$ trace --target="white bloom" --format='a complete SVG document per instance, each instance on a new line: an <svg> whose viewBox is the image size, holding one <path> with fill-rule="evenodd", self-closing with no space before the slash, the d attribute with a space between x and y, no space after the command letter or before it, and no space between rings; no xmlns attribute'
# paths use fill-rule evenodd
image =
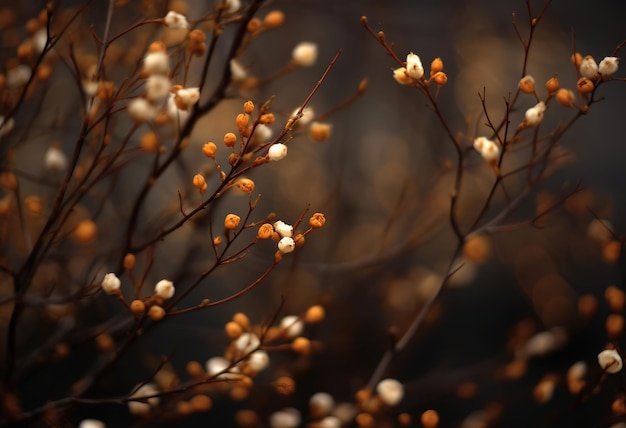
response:
<svg viewBox="0 0 626 428"><path fill-rule="evenodd" d="M395 80L399 83L403 85L408 85L413 83L413 81L410 76L409 76L406 68L404 67L400 67L393 70L393 76Z"/></svg>
<svg viewBox="0 0 626 428"><path fill-rule="evenodd" d="M287 335L292 338L300 335L304 329L304 325L302 321L298 317L294 315L284 316L280 322L280 327L284 329Z"/></svg>
<svg viewBox="0 0 626 428"><path fill-rule="evenodd" d="M165 300L169 299L173 296L175 292L175 288L172 281L167 280L163 279L158 282L155 286L154 293L158 296Z"/></svg>
<svg viewBox="0 0 626 428"><path fill-rule="evenodd" d="M149 75L156 74L164 74L166 75L170 73L170 69L169 58L166 52L162 51L157 51L149 53L144 57L143 62L143 72Z"/></svg>
<svg viewBox="0 0 626 428"><path fill-rule="evenodd" d="M537 333L528 339L521 349L517 350L516 356L520 358L525 358L545 355L554 351L562 347L566 344L568 339L566 330L561 327L554 327L549 330Z"/></svg>
<svg viewBox="0 0 626 428"><path fill-rule="evenodd" d="M102 289L108 294L112 295L118 293L121 286L121 282L119 278L113 273L109 273L105 275L105 276L101 284Z"/></svg>
<svg viewBox="0 0 626 428"><path fill-rule="evenodd" d="M129 102L127 106L127 110L131 118L135 121L139 123L149 121L155 118L157 114L157 110L149 101L144 98L135 98Z"/></svg>
<svg viewBox="0 0 626 428"><path fill-rule="evenodd" d="M79 423L78 428L106 428L106 426L102 421L94 419L84 419Z"/></svg>
<svg viewBox="0 0 626 428"><path fill-rule="evenodd" d="M618 70L619 58L615 57L605 57L599 64L598 70L603 79L604 79L614 74Z"/></svg>
<svg viewBox="0 0 626 428"><path fill-rule="evenodd" d="M235 342L235 347L244 354L247 354L256 350L260 345L260 340L255 334L248 332L244 332L239 336Z"/></svg>
<svg viewBox="0 0 626 428"><path fill-rule="evenodd" d="M150 412L151 407L157 406L160 400L159 397L152 397L141 401L129 401L128 406L130 413L136 415L145 415ZM156 385L152 383L147 383L138 388L129 398L138 398L150 396L160 393Z"/></svg>
<svg viewBox="0 0 626 428"><path fill-rule="evenodd" d="M285 223L282 221L276 221L273 226L275 231L278 233L280 237L292 237L293 235L293 226Z"/></svg>
<svg viewBox="0 0 626 428"><path fill-rule="evenodd" d="M341 421L338 417L334 416L327 416L320 421L319 427L322 428L339 428L343 425Z"/></svg>
<svg viewBox="0 0 626 428"><path fill-rule="evenodd" d="M335 404L334 399L330 394L323 392L319 392L310 397L309 406L315 410L315 414L321 416L325 416L329 414L333 409Z"/></svg>
<svg viewBox="0 0 626 428"><path fill-rule="evenodd" d="M567 380L582 380L587 372L587 364L583 361L579 361L570 366L567 372Z"/></svg>
<svg viewBox="0 0 626 428"><path fill-rule="evenodd" d="M500 153L500 149L498 145L494 141L490 140L485 137L479 137L474 140L473 146L475 150L479 152L484 159L489 162L495 162L499 157Z"/></svg>
<svg viewBox="0 0 626 428"><path fill-rule="evenodd" d="M145 84L145 90L146 98L151 101L158 101L162 100L168 96L170 92L171 87L171 83L168 77L159 74L155 74L148 77Z"/></svg>
<svg viewBox="0 0 626 428"><path fill-rule="evenodd" d="M592 56L585 56L582 61L579 70L582 76L589 79L593 79L597 77L598 73L598 66L595 60Z"/></svg>
<svg viewBox="0 0 626 428"><path fill-rule="evenodd" d="M236 59L232 59L230 62L230 67L231 75L233 80L238 81L244 80L247 76L247 72L244 68Z"/></svg>
<svg viewBox="0 0 626 428"><path fill-rule="evenodd" d="M616 350L613 349L609 350L604 350L598 354L598 362L602 369L609 373L616 373L622 370L623 364L622 359L619 353Z"/></svg>
<svg viewBox="0 0 626 428"><path fill-rule="evenodd" d="M318 48L316 44L311 42L301 42L296 46L292 52L292 59L297 65L302 66L313 66L316 61L318 53Z"/></svg>
<svg viewBox="0 0 626 428"><path fill-rule="evenodd" d="M31 37L31 40L35 49L37 53L42 53L45 47L48 37L46 28L41 28L34 33Z"/></svg>
<svg viewBox="0 0 626 428"><path fill-rule="evenodd" d="M172 29L189 29L189 24L185 16L173 11L169 11L164 18L164 22L166 26Z"/></svg>
<svg viewBox="0 0 626 428"><path fill-rule="evenodd" d="M295 242L293 238L289 237L282 237L278 243L278 249L281 253L286 254L293 252L295 249Z"/></svg>
<svg viewBox="0 0 626 428"><path fill-rule="evenodd" d="M272 130L269 126L263 124L259 124L255 127L254 132L254 136L260 143L264 143L270 140L273 135L273 131Z"/></svg>
<svg viewBox="0 0 626 428"><path fill-rule="evenodd" d="M525 113L525 118L524 123L528 126L535 126L541 123L543 119L546 107L544 102L541 101L533 107L528 109Z"/></svg>
<svg viewBox="0 0 626 428"><path fill-rule="evenodd" d="M205 368L208 374L214 376L225 371L229 367L230 363L229 361L222 357L214 357L207 360L205 364Z"/></svg>
<svg viewBox="0 0 626 428"><path fill-rule="evenodd" d="M287 146L284 144L280 143L276 143L269 147L268 154L270 161L278 161L284 158L287 154Z"/></svg>
<svg viewBox="0 0 626 428"><path fill-rule="evenodd" d="M251 354L249 359L246 361L249 367L256 372L259 372L265 369L269 364L269 357L266 351L261 350L257 350Z"/></svg>
<svg viewBox="0 0 626 428"><path fill-rule="evenodd" d="M286 408L276 412L275 412L270 415L269 424L271 428L295 428L299 426L301 422L301 418L300 414L298 410L294 408Z"/></svg>
<svg viewBox="0 0 626 428"><path fill-rule="evenodd" d="M179 108L184 110L188 110L192 106L198 102L200 98L200 93L198 87L193 87L191 88L184 88L177 91L175 96L178 103Z"/></svg>
<svg viewBox="0 0 626 428"><path fill-rule="evenodd" d="M66 169L67 163L67 158L62 150L55 146L50 146L46 151L44 157L44 163L45 167L48 171L55 172L62 171Z"/></svg>
<svg viewBox="0 0 626 428"><path fill-rule="evenodd" d="M380 399L386 404L390 406L393 406L399 403L402 399L404 395L404 388L402 384L398 381L394 379L389 378L379 381L376 387L376 391Z"/></svg>
<svg viewBox="0 0 626 428"><path fill-rule="evenodd" d="M296 123L296 126L305 126L312 122L315 117L315 112L313 107L307 106L302 110L302 114ZM293 118L297 116L300 106L292 111L291 117Z"/></svg>
<svg viewBox="0 0 626 428"><path fill-rule="evenodd" d="M84 79L82 82L82 87L85 94L86 95L90 97L96 95L97 92L99 87L99 82L96 82L88 79Z"/></svg>
<svg viewBox="0 0 626 428"><path fill-rule="evenodd" d="M28 65L22 64L10 69L6 71L5 77L6 81L6 85L9 89L23 86L27 83L31 76L32 72L31 68Z"/></svg>
<svg viewBox="0 0 626 428"><path fill-rule="evenodd" d="M10 120L5 120L5 116L0 115L0 137L6 135L11 132L11 131L14 127L15 122L13 118L8 119Z"/></svg>
<svg viewBox="0 0 626 428"><path fill-rule="evenodd" d="M419 56L413 53L407 54L406 63L406 73L411 77L415 79L421 79L424 74L424 69L421 62Z"/></svg>
<svg viewBox="0 0 626 428"><path fill-rule="evenodd" d="M225 0L226 8L227 6L226 12L231 13L237 12L241 7L241 1L239 0Z"/></svg>
<svg viewBox="0 0 626 428"><path fill-rule="evenodd" d="M175 94L170 94L170 98L168 99L166 108L166 112L169 118L173 121L180 122L182 127L191 114L188 110L179 109L176 103L175 98Z"/></svg>

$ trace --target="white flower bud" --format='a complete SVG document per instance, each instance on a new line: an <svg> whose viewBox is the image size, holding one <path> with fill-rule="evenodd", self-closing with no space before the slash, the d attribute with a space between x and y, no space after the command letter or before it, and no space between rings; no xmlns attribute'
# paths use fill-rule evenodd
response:
<svg viewBox="0 0 626 428"><path fill-rule="evenodd" d="M230 68L232 79L236 81L240 81L244 80L247 76L248 74L247 72L243 67L236 59L232 59L230 62Z"/></svg>
<svg viewBox="0 0 626 428"><path fill-rule="evenodd" d="M249 332L244 332L236 339L235 343L235 347L243 354L247 354L256 350L260 345L260 341L258 337L254 334Z"/></svg>
<svg viewBox="0 0 626 428"><path fill-rule="evenodd" d="M6 71L5 77L6 81L6 86L11 89L24 86L27 83L31 76L32 72L31 68L27 65L21 64L17 66Z"/></svg>
<svg viewBox="0 0 626 428"><path fill-rule="evenodd" d="M616 350L613 349L609 350L604 350L598 354L598 363L602 369L609 373L616 373L622 370L623 364L622 359L619 353Z"/></svg>
<svg viewBox="0 0 626 428"><path fill-rule="evenodd" d="M396 81L397 82L402 85L409 85L413 83L413 81L410 76L409 76L406 68L404 67L400 67L393 70L393 76Z"/></svg>
<svg viewBox="0 0 626 428"><path fill-rule="evenodd" d="M44 163L46 170L53 172L63 171L67 166L67 158L63 151L56 146L52 146L47 149L44 156Z"/></svg>
<svg viewBox="0 0 626 428"><path fill-rule="evenodd" d="M335 404L334 399L330 394L323 392L319 392L310 397L309 406L315 410L315 414L322 416L328 415L333 409Z"/></svg>
<svg viewBox="0 0 626 428"><path fill-rule="evenodd" d="M256 138L259 143L264 143L270 140L273 135L273 131L272 130L269 126L262 124L257 124L254 131L254 137Z"/></svg>
<svg viewBox="0 0 626 428"><path fill-rule="evenodd" d="M376 387L376 391L380 399L386 404L390 406L393 406L399 403L402 399L404 395L404 388L402 384L398 381L394 379L389 378L379 381Z"/></svg>
<svg viewBox="0 0 626 428"><path fill-rule="evenodd" d="M85 94L86 95L90 97L95 96L99 88L99 82L96 82L88 79L84 79L82 82L82 87Z"/></svg>
<svg viewBox="0 0 626 428"><path fill-rule="evenodd" d="M280 322L280 327L283 328L288 336L293 338L299 336L302 332L304 328L303 322L297 316L292 315L288 316L284 316Z"/></svg>
<svg viewBox="0 0 626 428"><path fill-rule="evenodd" d="M419 56L413 53L409 53L406 58L406 73L414 79L421 79L424 74L424 69L421 62Z"/></svg>
<svg viewBox="0 0 626 428"><path fill-rule="evenodd" d="M198 87L194 87L190 88L184 88L177 91L175 95L181 103L185 106L187 110L192 106L198 102L200 98L200 92Z"/></svg>
<svg viewBox="0 0 626 428"><path fill-rule="evenodd" d="M207 360L205 364L205 369L209 375L214 376L221 373L229 367L230 363L229 361L222 357L214 357Z"/></svg>
<svg viewBox="0 0 626 428"><path fill-rule="evenodd" d="M490 140L485 137L479 137L474 140L473 145L474 149L480 153L484 160L491 163L497 161L499 157L500 153L500 149L498 145L494 141Z"/></svg>
<svg viewBox="0 0 626 428"><path fill-rule="evenodd" d="M158 74L149 76L146 80L145 85L145 93L148 100L156 102L165 99L170 93L171 83L168 77Z"/></svg>
<svg viewBox="0 0 626 428"><path fill-rule="evenodd" d="M342 424L341 420L338 417L334 416L327 416L320 421L320 423L319 427L322 428L341 428Z"/></svg>
<svg viewBox="0 0 626 428"><path fill-rule="evenodd" d="M615 57L605 57L599 64L598 70L603 79L607 78L614 74L618 70L619 58Z"/></svg>
<svg viewBox="0 0 626 428"><path fill-rule="evenodd" d="M239 0L225 0L225 4L227 8L226 11L228 13L233 13L238 11L241 7L241 1Z"/></svg>
<svg viewBox="0 0 626 428"><path fill-rule="evenodd" d="M531 127L540 124L543 119L546 107L544 102L541 101L533 107L528 109L525 113L525 117L524 124Z"/></svg>
<svg viewBox="0 0 626 428"><path fill-rule="evenodd" d="M563 347L567 342L568 339L566 330L561 327L555 327L548 330L537 333L528 339L521 349L517 350L516 356L520 358L525 358L545 355Z"/></svg>
<svg viewBox="0 0 626 428"><path fill-rule="evenodd" d="M149 413L151 408L159 405L160 397L152 397L141 401L128 401L128 407L131 414L136 415L145 415ZM138 398L155 395L159 393L159 390L154 383L147 383L138 388L129 398Z"/></svg>
<svg viewBox="0 0 626 428"><path fill-rule="evenodd" d="M101 284L102 289L109 295L118 294L121 286L121 282L119 278L113 273L109 273L105 275L105 276Z"/></svg>
<svg viewBox="0 0 626 428"><path fill-rule="evenodd" d="M280 143L276 143L269 147L268 154L270 161L278 161L284 158L287 154L287 146L284 144Z"/></svg>
<svg viewBox="0 0 626 428"><path fill-rule="evenodd" d="M301 42L296 46L292 52L292 59L297 65L306 67L314 65L316 61L318 54L318 48L316 44L311 42Z"/></svg>
<svg viewBox="0 0 626 428"><path fill-rule="evenodd" d="M164 18L164 23L168 28L175 29L189 29L189 24L185 16L173 11L169 11Z"/></svg>
<svg viewBox="0 0 626 428"><path fill-rule="evenodd" d="M78 428L106 428L106 426L102 421L94 419L84 419L79 423Z"/></svg>
<svg viewBox="0 0 626 428"><path fill-rule="evenodd" d="M166 52L162 51L158 51L149 53L144 57L143 62L143 72L149 75L156 74L161 74L168 75L170 72L169 58Z"/></svg>
<svg viewBox="0 0 626 428"><path fill-rule="evenodd" d="M595 60L592 56L587 56L583 58L583 59L579 68L581 75L589 79L593 79L597 77L598 73L598 66Z"/></svg>
<svg viewBox="0 0 626 428"><path fill-rule="evenodd" d="M293 252L295 249L295 242L293 238L289 237L282 237L278 243L278 249L281 253L286 254Z"/></svg>
<svg viewBox="0 0 626 428"><path fill-rule="evenodd" d="M158 296L165 300L169 299L174 295L175 289L172 281L167 280L163 279L158 282L155 286L154 293Z"/></svg>
<svg viewBox="0 0 626 428"><path fill-rule="evenodd" d="M180 110L176 104L175 98L175 94L171 94L167 102L166 109L166 114L172 121L180 123L180 126L183 126L185 122L186 122L190 115L190 111L181 109Z"/></svg>
<svg viewBox="0 0 626 428"><path fill-rule="evenodd" d="M315 117L315 112L313 107L307 106L302 110L302 114L296 123L296 126L305 126L312 122ZM300 108L298 107L292 112L291 116L292 118L296 116Z"/></svg>
<svg viewBox="0 0 626 428"><path fill-rule="evenodd" d="M269 357L266 351L258 350L251 354L249 359L247 361L248 366L257 373L263 370L268 367L269 363Z"/></svg>
<svg viewBox="0 0 626 428"><path fill-rule="evenodd" d="M273 226L275 231L278 233L280 237L292 237L293 235L293 226L285 223L282 221L276 221Z"/></svg>
<svg viewBox="0 0 626 428"><path fill-rule="evenodd" d="M150 121L156 117L157 113L156 109L149 101L144 98L135 98L128 103L127 108L128 113L131 118L138 123Z"/></svg>
<svg viewBox="0 0 626 428"><path fill-rule="evenodd" d="M270 428L296 428L300 426L301 420L301 416L298 410L294 408L286 408L277 412L271 413L269 421Z"/></svg>

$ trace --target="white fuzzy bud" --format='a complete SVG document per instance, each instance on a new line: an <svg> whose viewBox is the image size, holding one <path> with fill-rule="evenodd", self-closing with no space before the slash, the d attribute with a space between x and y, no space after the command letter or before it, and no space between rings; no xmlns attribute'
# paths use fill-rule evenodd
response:
<svg viewBox="0 0 626 428"><path fill-rule="evenodd" d="M301 421L301 417L300 413L297 409L293 408L286 408L279 411L275 412L270 415L269 422L270 428L296 428L300 425Z"/></svg>
<svg viewBox="0 0 626 428"><path fill-rule="evenodd" d="M302 321L297 316L291 315L289 316L285 316L280 322L280 327L285 330L286 334L290 337L296 337L300 335L304 329L304 325Z"/></svg>
<svg viewBox="0 0 626 428"><path fill-rule="evenodd" d="M185 16L173 11L169 11L164 18L164 23L168 28L173 29L189 29L189 24Z"/></svg>
<svg viewBox="0 0 626 428"><path fill-rule="evenodd" d="M390 406L394 406L399 403L402 399L404 395L404 388L402 384L398 381L394 379L389 378L379 381L376 387L376 391L380 399L386 404Z"/></svg>
<svg viewBox="0 0 626 428"><path fill-rule="evenodd" d="M140 123L150 121L156 117L157 111L154 105L144 98L135 98L129 102L127 106L127 110L129 115L135 122Z"/></svg>
<svg viewBox="0 0 626 428"><path fill-rule="evenodd" d="M307 106L302 110L302 114L296 123L296 126L305 126L312 122L315 117L315 112L313 107ZM298 107L292 112L291 117L294 118L296 117L300 108Z"/></svg>
<svg viewBox="0 0 626 428"><path fill-rule="evenodd" d="M330 394L323 392L319 392L310 397L309 404L310 408L315 410L315 414L322 416L328 415L333 409L335 404L334 399Z"/></svg>
<svg viewBox="0 0 626 428"><path fill-rule="evenodd" d="M205 364L205 369L209 375L214 376L225 371L229 367L230 363L228 360L222 357L214 357L207 360Z"/></svg>
<svg viewBox="0 0 626 428"><path fill-rule="evenodd" d="M293 49L292 54L292 59L297 65L306 67L314 65L317 59L318 53L318 48L316 44L311 42L301 42Z"/></svg>
<svg viewBox="0 0 626 428"><path fill-rule="evenodd" d="M64 152L57 147L53 146L47 149L44 156L44 164L47 171L54 172L64 171L67 166L67 158Z"/></svg>
<svg viewBox="0 0 626 428"><path fill-rule="evenodd" d="M275 231L278 233L280 237L292 237L293 235L293 226L285 223L282 221L276 221L273 226Z"/></svg>
<svg viewBox="0 0 626 428"><path fill-rule="evenodd" d="M255 334L248 332L244 332L236 339L235 343L235 347L243 354L247 354L256 350L260 345L260 340Z"/></svg>
<svg viewBox="0 0 626 428"><path fill-rule="evenodd" d="M187 110L179 109L176 103L175 98L175 94L171 94L167 102L166 109L166 113L169 118L173 121L178 123L179 122L182 127L188 119L191 113Z"/></svg>
<svg viewBox="0 0 626 428"><path fill-rule="evenodd" d="M168 77L158 74L149 76L146 80L145 85L145 93L148 100L156 102L165 99L169 95L171 87L171 83Z"/></svg>
<svg viewBox="0 0 626 428"><path fill-rule="evenodd" d="M583 59L579 68L581 75L589 79L594 79L597 77L599 69L597 64L595 60L592 56L587 56L583 58Z"/></svg>
<svg viewBox="0 0 626 428"><path fill-rule="evenodd" d="M155 286L154 290L154 294L165 300L169 299L173 296L175 292L175 288L173 282L168 280L163 279L158 282Z"/></svg>
<svg viewBox="0 0 626 428"><path fill-rule="evenodd" d="M6 81L6 86L11 89L24 86L30 78L32 73L32 69L27 65L21 64L7 71L5 75Z"/></svg>
<svg viewBox="0 0 626 428"><path fill-rule="evenodd" d="M225 0L226 10L227 13L232 13L237 12L240 8L241 10L241 1L239 0Z"/></svg>
<svg viewBox="0 0 626 428"><path fill-rule="evenodd" d="M604 80L614 74L618 70L619 58L615 57L606 57L599 63L598 71Z"/></svg>
<svg viewBox="0 0 626 428"><path fill-rule="evenodd" d="M106 428L106 426L102 421L94 419L84 419L79 423L78 428Z"/></svg>
<svg viewBox="0 0 626 428"><path fill-rule="evenodd" d="M268 154L270 161L278 161L284 158L287 154L287 147L285 144L279 143L274 143L268 150Z"/></svg>
<svg viewBox="0 0 626 428"><path fill-rule="evenodd" d="M278 249L281 253L286 254L293 252L295 249L295 242L293 238L289 237L282 237L278 243Z"/></svg>
<svg viewBox="0 0 626 428"><path fill-rule="evenodd" d="M181 103L185 106L184 110L188 110L192 106L198 102L200 98L200 91L198 87L193 87L191 88L185 88L181 89L176 92L176 96L180 103Z"/></svg>
<svg viewBox="0 0 626 428"><path fill-rule="evenodd" d="M622 359L619 353L616 350L613 349L609 350L604 350L598 354L598 363L602 369L609 373L616 373L622 370L623 364Z"/></svg>
<svg viewBox="0 0 626 428"><path fill-rule="evenodd" d="M230 67L231 75L232 79L236 81L240 81L244 80L247 76L248 74L244 67L235 59L230 60Z"/></svg>
<svg viewBox="0 0 626 428"><path fill-rule="evenodd" d="M414 54L415 53L411 53L407 55L406 62L406 73L414 79L421 79L424 74L424 69L422 65L421 60L418 55Z"/></svg>
<svg viewBox="0 0 626 428"><path fill-rule="evenodd" d="M544 114L546 107L544 102L541 101L533 107L528 109L525 114L524 124L529 127L536 126L542 122Z"/></svg>
<svg viewBox="0 0 626 428"><path fill-rule="evenodd" d="M101 284L102 289L109 295L118 294L121 286L121 282L119 278L113 273L109 273L105 275L105 276Z"/></svg>
<svg viewBox="0 0 626 428"><path fill-rule="evenodd" d="M269 357L266 351L258 350L251 354L247 362L248 366L257 373L263 370L268 367L269 363Z"/></svg>
<svg viewBox="0 0 626 428"><path fill-rule="evenodd" d="M334 416L327 416L320 421L319 426L321 428L341 428L342 424L341 420L338 417Z"/></svg>
<svg viewBox="0 0 626 428"><path fill-rule="evenodd" d="M488 162L492 163L497 161L499 157L500 153L500 149L498 145L494 141L490 140L485 137L479 137L474 140L473 145L474 149L480 153L483 158Z"/></svg>
<svg viewBox="0 0 626 428"><path fill-rule="evenodd" d="M157 406L160 401L160 397L152 397L141 401L128 401L128 407L131 414L136 415L145 415L149 413L151 408ZM129 398L138 398L150 396L158 394L159 390L155 384L151 383L147 383L138 388Z"/></svg>
<svg viewBox="0 0 626 428"><path fill-rule="evenodd" d="M148 75L159 74L169 75L170 71L169 58L166 52L162 51L158 51L149 53L144 57L143 62L143 72Z"/></svg>

